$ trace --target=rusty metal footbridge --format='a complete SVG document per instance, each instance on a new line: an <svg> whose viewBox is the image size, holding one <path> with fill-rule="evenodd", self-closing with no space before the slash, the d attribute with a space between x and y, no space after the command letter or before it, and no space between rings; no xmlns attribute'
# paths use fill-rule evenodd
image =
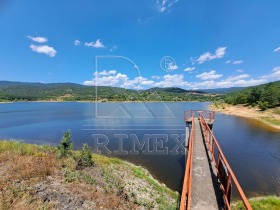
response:
<svg viewBox="0 0 280 210"><path fill-rule="evenodd" d="M180 210L186 209L199 210L210 210L223 209L227 210L231 209L231 199L232 189L234 186L244 205L244 209L252 210L248 200L236 178L212 131L214 120L214 112L208 111L185 111L184 115L184 119L186 123L186 133L188 133L188 139L186 139L186 163L185 172L180 204Z"/></svg>

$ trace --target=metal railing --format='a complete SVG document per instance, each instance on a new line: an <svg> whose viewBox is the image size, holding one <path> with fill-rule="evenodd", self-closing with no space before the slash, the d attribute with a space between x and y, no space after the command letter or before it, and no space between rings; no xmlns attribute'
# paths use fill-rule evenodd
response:
<svg viewBox="0 0 280 210"><path fill-rule="evenodd" d="M189 137L188 146L188 152L187 161L185 171L184 179L181 197L180 206L180 210L186 209L190 209L191 194L192 176L192 167L193 151L194 131L194 115L193 111L189 111L184 113L184 117L185 121L190 120L191 120L192 123L190 124L192 125Z"/></svg>
<svg viewBox="0 0 280 210"><path fill-rule="evenodd" d="M212 123L214 121L215 117L215 112L211 111L207 111L195 110L188 110L190 111L185 111L184 114L184 120L186 121L190 120L191 116L195 116L196 113L203 113L205 117L206 115L210 117L208 118L210 123Z"/></svg>
<svg viewBox="0 0 280 210"><path fill-rule="evenodd" d="M249 203L248 200L236 178L231 168L220 147L212 131L209 127L205 118L204 117L202 111L199 115L202 131L203 131L204 139L207 144L208 151L211 153L211 157L210 157L213 162L214 163L218 178L220 182L220 187L223 192L223 196L225 204L226 209L230 209L231 186L231 184L232 180L244 204L246 209L251 210L252 210L252 208Z"/></svg>

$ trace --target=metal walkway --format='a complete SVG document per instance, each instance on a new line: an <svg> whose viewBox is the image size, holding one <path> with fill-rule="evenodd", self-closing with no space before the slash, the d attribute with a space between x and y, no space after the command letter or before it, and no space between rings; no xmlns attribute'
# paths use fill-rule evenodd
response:
<svg viewBox="0 0 280 210"><path fill-rule="evenodd" d="M188 126L185 128L190 130L186 153L186 165L184 181L182 191L180 206L181 210L185 209L202 210L230 209L231 189L233 184L234 184L244 204L244 208L248 209L252 209L234 174L231 169L220 148L216 139L211 130L214 122L214 112L202 111L188 111L184 113L184 118ZM203 116L209 114L209 118L207 119ZM194 115L199 115L196 119Z"/></svg>

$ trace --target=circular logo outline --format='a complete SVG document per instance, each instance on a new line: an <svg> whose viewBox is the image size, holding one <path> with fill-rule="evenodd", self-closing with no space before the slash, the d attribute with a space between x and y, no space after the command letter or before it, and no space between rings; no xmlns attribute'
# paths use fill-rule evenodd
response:
<svg viewBox="0 0 280 210"><path fill-rule="evenodd" d="M169 56L165 56L161 59L160 64L160 66L162 70L166 72L170 72L175 70L177 69L170 69L170 66L177 66L176 63L175 59L173 57Z"/></svg>

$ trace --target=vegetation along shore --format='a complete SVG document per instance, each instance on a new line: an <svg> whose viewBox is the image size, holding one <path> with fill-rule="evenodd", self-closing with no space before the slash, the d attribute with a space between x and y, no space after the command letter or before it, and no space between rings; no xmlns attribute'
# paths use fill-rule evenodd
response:
<svg viewBox="0 0 280 210"><path fill-rule="evenodd" d="M260 121L276 129L280 130L280 81L252 87L239 91L225 95L222 100L216 101L209 106L211 110L233 115L255 119Z"/></svg>
<svg viewBox="0 0 280 210"><path fill-rule="evenodd" d="M65 132L58 147L33 145L17 141L0 141L0 209L69 209L177 209L179 198L179 193L172 191L163 184L154 179L146 169L121 160L91 153L91 148L85 143L80 151L73 151L70 136L70 132Z"/></svg>
<svg viewBox="0 0 280 210"><path fill-rule="evenodd" d="M69 130L63 136L58 147L43 145L27 144L20 141L10 141L0 140L0 209L70 209L144 209L178 209L180 198L179 193L171 190L161 183L154 179L148 171L144 168L116 158L112 158L92 153L90 147L85 143L79 152L72 150L73 145L71 139ZM278 209L280 202L280 198L276 196L266 196L264 197L252 198L248 200L254 209L271 210ZM245 209L241 201L236 201L231 204L233 210Z"/></svg>
<svg viewBox="0 0 280 210"><path fill-rule="evenodd" d="M272 128L272 129L280 131L280 109L279 107L273 108L266 110L263 111L257 107L254 107L246 105L234 105L223 103L214 103L209 106L211 110L219 112L226 114L253 119L259 121L262 126L267 126Z"/></svg>
<svg viewBox="0 0 280 210"><path fill-rule="evenodd" d="M14 82L6 81L0 81L0 102L11 102L34 101L48 101L53 102L60 101L58 102L67 101L98 101L102 102L135 101L211 101L219 98L219 95L210 93L212 91L186 90L174 87L164 88L152 88L145 90L134 90L117 87L103 86L87 86L71 83L55 83L51 84L35 83Z"/></svg>

